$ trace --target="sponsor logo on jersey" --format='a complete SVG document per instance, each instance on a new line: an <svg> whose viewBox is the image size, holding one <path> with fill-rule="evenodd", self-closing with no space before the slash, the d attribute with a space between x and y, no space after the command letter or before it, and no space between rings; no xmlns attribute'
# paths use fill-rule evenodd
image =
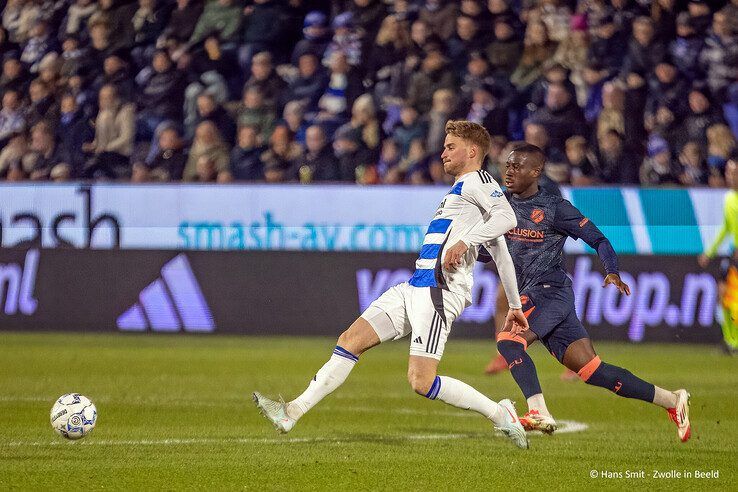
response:
<svg viewBox="0 0 738 492"><path fill-rule="evenodd" d="M491 193L491 197L498 198L503 196L503 194L500 190L496 190Z"/></svg>
<svg viewBox="0 0 738 492"><path fill-rule="evenodd" d="M544 231L534 230L535 229L517 228L517 227L510 230L506 235L514 237L530 238L535 239L543 239L545 234Z"/></svg>

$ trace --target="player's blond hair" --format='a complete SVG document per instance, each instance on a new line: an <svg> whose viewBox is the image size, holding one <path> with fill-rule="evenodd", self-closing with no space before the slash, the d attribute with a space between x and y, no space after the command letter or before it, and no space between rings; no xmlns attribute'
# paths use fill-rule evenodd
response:
<svg viewBox="0 0 738 492"><path fill-rule="evenodd" d="M481 155L480 162L483 161L489 152L491 144L491 138L489 133L482 125L464 120L449 120L445 126L445 134L452 135L467 141L479 148Z"/></svg>

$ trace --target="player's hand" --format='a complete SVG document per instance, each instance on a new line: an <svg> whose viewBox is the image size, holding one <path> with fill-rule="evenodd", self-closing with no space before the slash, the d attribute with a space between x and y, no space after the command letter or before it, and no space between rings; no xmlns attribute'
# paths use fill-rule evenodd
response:
<svg viewBox="0 0 738 492"><path fill-rule="evenodd" d="M528 330L529 326L528 322L521 308L514 309L510 308L505 320L504 331L509 331L513 337L514 336Z"/></svg>
<svg viewBox="0 0 738 492"><path fill-rule="evenodd" d="M443 266L445 270L451 271L455 270L461 263L462 258L464 254L468 251L468 246L464 242L460 240L450 248L446 251L443 262Z"/></svg>
<svg viewBox="0 0 738 492"><path fill-rule="evenodd" d="M698 264L703 268L707 268L710 262L710 258L706 255L705 254L701 254L698 258Z"/></svg>
<svg viewBox="0 0 738 492"><path fill-rule="evenodd" d="M606 276L604 280L603 288L610 284L615 285L618 290L623 294L630 295L631 292L629 286L620 278L619 274L615 273L611 273Z"/></svg>

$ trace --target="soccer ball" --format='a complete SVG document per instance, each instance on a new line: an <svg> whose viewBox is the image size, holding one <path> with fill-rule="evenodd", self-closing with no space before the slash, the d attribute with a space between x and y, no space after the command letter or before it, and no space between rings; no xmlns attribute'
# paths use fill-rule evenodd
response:
<svg viewBox="0 0 738 492"><path fill-rule="evenodd" d="M50 422L52 427L56 433L70 440L77 440L91 433L95 426L97 418L97 411L95 406L90 399L77 393L64 394L56 401L51 410L50 415Z"/></svg>

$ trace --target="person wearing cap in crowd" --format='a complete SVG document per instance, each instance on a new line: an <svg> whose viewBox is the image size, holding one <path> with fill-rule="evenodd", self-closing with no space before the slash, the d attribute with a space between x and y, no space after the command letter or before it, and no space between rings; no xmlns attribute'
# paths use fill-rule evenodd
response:
<svg viewBox="0 0 738 492"><path fill-rule="evenodd" d="M358 34L355 30L353 17L350 12L345 12L336 16L333 20L332 26L334 31L333 36L324 53L323 60L323 64L328 66L333 55L339 52L345 55L347 63L352 67L356 67L360 65L362 61L362 43Z"/></svg>
<svg viewBox="0 0 738 492"><path fill-rule="evenodd" d="M303 23L303 37L296 45L293 51L291 59L292 64L297 66L299 63L299 58L306 53L313 53L317 58L322 60L326 49L331 40L331 33L328 27L328 18L323 12L317 11L311 11L305 17Z"/></svg>
<svg viewBox="0 0 738 492"><path fill-rule="evenodd" d="M661 136L654 134L649 138L647 146L647 157L644 161L640 171L640 181L642 185L654 185L675 184L679 182L675 172L676 166L672 159L672 154L668 142Z"/></svg>

